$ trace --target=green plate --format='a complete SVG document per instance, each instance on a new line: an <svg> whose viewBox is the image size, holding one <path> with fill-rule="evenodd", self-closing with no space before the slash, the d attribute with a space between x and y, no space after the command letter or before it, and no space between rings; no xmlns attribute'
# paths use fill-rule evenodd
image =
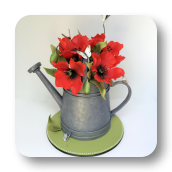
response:
<svg viewBox="0 0 172 172"><path fill-rule="evenodd" d="M120 119L116 116L111 118L111 127L109 131L103 136L100 138L93 140L83 141L74 139L70 137L68 141L63 141L63 136L64 134L62 130L57 132L52 132L47 129L47 135L49 140L53 146L64 153L77 156L94 156L102 154L107 152L111 150L118 145L122 138L124 132L122 123ZM60 119L60 114L61 116L60 110L59 112L55 114L52 118L55 121L59 121Z"/></svg>

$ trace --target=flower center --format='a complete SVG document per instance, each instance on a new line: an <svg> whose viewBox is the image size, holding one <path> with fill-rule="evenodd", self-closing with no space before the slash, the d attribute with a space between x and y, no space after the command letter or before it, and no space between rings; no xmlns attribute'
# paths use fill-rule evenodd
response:
<svg viewBox="0 0 172 172"><path fill-rule="evenodd" d="M77 48L79 49L75 48L74 48L70 51L78 51L76 50L80 51L81 49L81 47Z"/></svg>
<svg viewBox="0 0 172 172"><path fill-rule="evenodd" d="M104 71L101 67L99 70L100 73L104 73Z"/></svg>
<svg viewBox="0 0 172 172"><path fill-rule="evenodd" d="M97 73L102 79L103 77L106 73L105 65L103 68L100 64L100 67L99 65L97 69Z"/></svg>
<svg viewBox="0 0 172 172"><path fill-rule="evenodd" d="M74 48L72 49L70 50L72 51L76 51L78 49Z"/></svg>
<svg viewBox="0 0 172 172"><path fill-rule="evenodd" d="M109 51L112 50L111 46L107 46L107 50Z"/></svg>
<svg viewBox="0 0 172 172"><path fill-rule="evenodd" d="M70 79L72 79L76 77L77 75L76 71L72 70L73 69L69 69L65 72L66 74L67 75L68 75Z"/></svg>
<svg viewBox="0 0 172 172"><path fill-rule="evenodd" d="M70 71L68 71L65 73L69 76L73 75L72 74L72 72Z"/></svg>

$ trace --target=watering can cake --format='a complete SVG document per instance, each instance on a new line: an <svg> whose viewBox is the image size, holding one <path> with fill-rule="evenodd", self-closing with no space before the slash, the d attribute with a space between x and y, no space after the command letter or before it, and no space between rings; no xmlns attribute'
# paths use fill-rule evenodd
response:
<svg viewBox="0 0 172 172"><path fill-rule="evenodd" d="M41 64L40 62L37 63L28 70L29 73L36 73L53 97L60 108L60 111L51 118L49 117L47 128L47 134L50 141L55 147L65 153L82 156L97 155L110 150L118 144L122 138L123 134L123 128L122 123L119 118L115 115L129 100L131 96L131 89L124 75L125 73L123 69L116 66L126 57L119 55L120 50L123 48L123 44L117 42L111 41L109 43L105 42L105 30L103 34L98 34L90 39L86 36L82 36L80 32L72 38L69 30L69 37L62 34L64 38L59 38L59 44L57 47L50 45L52 53L50 57L50 62L54 68L50 69L44 68L46 72L55 78L55 85L58 87L63 87L63 95L60 95L59 93L40 70ZM110 88L123 83L128 89L128 94L124 101L119 106L112 110L110 107L110 99L109 94ZM103 26L109 15L102 16ZM57 116L60 123L59 128L56 124ZM93 144L102 143L102 148ZM112 81L122 77L122 80L116 82ZM115 140L111 139L112 135L114 135ZM77 143L80 148L77 148ZM108 141L110 139L108 143L103 143Z"/></svg>

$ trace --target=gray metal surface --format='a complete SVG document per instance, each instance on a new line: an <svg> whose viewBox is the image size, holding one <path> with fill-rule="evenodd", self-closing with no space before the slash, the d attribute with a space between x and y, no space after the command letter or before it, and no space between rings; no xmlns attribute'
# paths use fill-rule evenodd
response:
<svg viewBox="0 0 172 172"><path fill-rule="evenodd" d="M81 132L73 130L72 130L66 126L65 125L61 119L61 123L62 131L63 129L64 133L68 133L66 134L70 136L72 135L73 138L80 140L90 140L98 138L102 136L108 132L110 128L111 124L111 121L109 121L109 123L104 127L99 130L91 132Z"/></svg>
<svg viewBox="0 0 172 172"><path fill-rule="evenodd" d="M88 95L84 94L72 95L74 94L70 93L66 90L64 90L62 104L61 115L61 119L64 124L70 129L75 131L84 132L93 132L99 130L103 128L109 123L111 119L110 114L110 107L109 92L107 88L107 92L105 96L106 100L102 98L100 92L98 95L97 93Z"/></svg>
<svg viewBox="0 0 172 172"><path fill-rule="evenodd" d="M120 81L113 83L112 87L118 84L125 84L128 88L128 95L126 98L118 107L111 111L110 110L109 85L105 83L106 92L105 96L106 100L103 99L98 89L95 85L91 84L91 90L89 94L84 94L82 90L76 95L72 94L71 90L63 90L63 98L47 79L40 70L41 63L36 64L27 71L36 73L41 80L57 102L61 109L61 122L62 130L73 138L81 140L90 140L98 138L102 136L107 133L110 128L111 122L111 117L118 111L127 103L131 96L131 89L128 84L126 84Z"/></svg>
<svg viewBox="0 0 172 172"><path fill-rule="evenodd" d="M40 69L41 63L39 62L37 63L31 67L28 71L30 73L34 72L39 69Z"/></svg>
<svg viewBox="0 0 172 172"><path fill-rule="evenodd" d="M114 85L122 84L126 86L127 86L128 90L128 94L124 101L117 107L111 111L111 116L115 116L115 113L119 111L119 110L125 106L130 99L131 97L132 91L129 85L126 83L122 81L116 81L118 82L114 82L111 86L112 87L116 86Z"/></svg>
<svg viewBox="0 0 172 172"><path fill-rule="evenodd" d="M57 103L61 109L62 105L62 97L58 92L48 80L45 76L40 70L41 63L40 62L31 67L28 71L29 73L33 73L32 72L37 74L40 79L44 84L54 98Z"/></svg>

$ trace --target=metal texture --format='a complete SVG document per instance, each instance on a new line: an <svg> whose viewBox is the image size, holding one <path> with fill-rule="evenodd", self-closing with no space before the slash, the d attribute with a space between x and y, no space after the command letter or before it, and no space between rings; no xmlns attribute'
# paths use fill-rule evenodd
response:
<svg viewBox="0 0 172 172"><path fill-rule="evenodd" d="M31 67L28 71L29 73L33 73L32 72L37 74L38 76L44 84L54 98L57 103L61 109L62 105L62 97L58 92L48 80L45 76L40 70L41 63L40 62Z"/></svg>
<svg viewBox="0 0 172 172"><path fill-rule="evenodd" d="M36 73L41 80L47 88L61 108L61 126L63 131L69 136L76 139L81 140L90 140L98 138L102 136L107 133L110 128L111 122L111 117L127 103L131 96L131 89L128 84L126 84L120 81L112 84L112 87L118 84L125 84L128 88L128 95L126 98L118 107L111 111L110 110L109 85L105 84L106 91L105 100L102 98L100 93L97 87L91 83L91 90L89 94L84 94L82 90L76 95L72 94L71 90L63 90L63 99L62 97L42 73L40 70L40 63L38 63L29 69L30 74L32 72Z"/></svg>
<svg viewBox="0 0 172 172"><path fill-rule="evenodd" d="M28 71L30 73L34 72L39 69L40 69L41 63L39 62L37 63L31 67Z"/></svg>
<svg viewBox="0 0 172 172"><path fill-rule="evenodd" d="M66 134L70 136L72 132L72 137L78 140L92 140L100 137L107 133L109 130L111 125L111 121L109 121L109 123L104 127L96 131L90 132L81 132L72 130L66 126L65 125L63 122L64 121L61 121L61 125L62 129L64 132Z"/></svg>
<svg viewBox="0 0 172 172"><path fill-rule="evenodd" d="M122 81L116 81L118 82L114 82L111 86L112 87L116 86L114 85L122 84L126 86L127 86L128 90L128 94L124 101L117 107L111 111L111 116L115 116L115 113L119 111L121 108L125 106L130 99L131 97L132 91L129 85L126 83Z"/></svg>
<svg viewBox="0 0 172 172"><path fill-rule="evenodd" d="M64 90L62 103L61 116L61 126L63 131L67 133L71 133L71 137L82 140L89 140L97 138L102 136L109 130L110 126L110 119L111 121L110 111L109 90L108 92L109 88L108 86L106 96L106 101L102 98L100 93L85 94L79 93L76 96L72 94L73 93L68 90Z"/></svg>

